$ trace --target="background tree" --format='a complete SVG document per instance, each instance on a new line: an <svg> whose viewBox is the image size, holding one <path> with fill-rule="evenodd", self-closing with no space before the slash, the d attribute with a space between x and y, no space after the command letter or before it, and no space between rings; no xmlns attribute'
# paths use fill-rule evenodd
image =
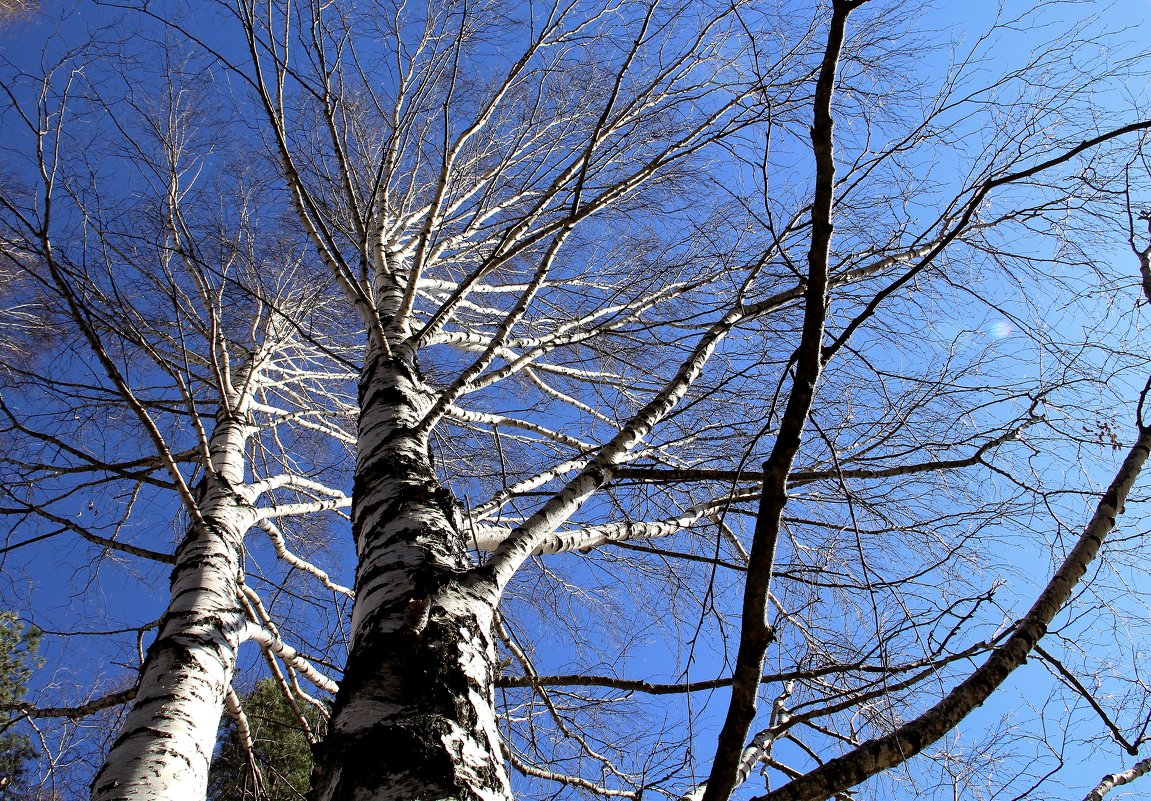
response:
<svg viewBox="0 0 1151 801"><path fill-rule="evenodd" d="M314 797L500 798L519 795L750 797L757 767L773 797L830 797L876 775L869 792L1054 797L1062 765L1105 740L1138 755L1148 720L1134 540L1121 536L1096 558L1145 456L1148 432L1136 407L1145 381L1137 273L1106 249L1146 187L1132 166L1146 122L1110 90L1142 74L1087 22L1045 29L1037 16L1003 16L928 82L918 12L872 2L774 8L742 3L401 4L233 4L191 16L152 2L125 17L141 30L110 59L69 51L53 81L29 84L27 71L10 68L7 113L25 137L7 147L31 193L7 193L7 235L48 268L48 289L116 389L92 397L126 399L101 351L119 351L124 292L122 262L146 289L159 263L213 289L199 305L162 292L124 348L174 379L145 406L181 438L176 409L194 406L221 423L196 451L203 476L223 475L211 441L246 413L261 446L230 449L228 487L258 487L262 448L314 481L312 448L271 435L288 418L355 447L354 479L334 456L322 485L351 487L356 600L345 632L331 624L332 657L346 664L315 772ZM47 405L50 430L20 416L53 386L18 371L11 431L49 454L11 457L12 514L45 520L43 492L64 507L77 478L59 475L56 433L76 407ZM1026 727L990 726L976 743L952 732L1027 657L1053 677L1024 696L1037 707ZM301 318L292 289L316 281L333 292L289 341L318 359L269 379L253 365L276 363L277 321ZM169 792L145 770L126 780L132 755L113 748L95 784L96 798ZM249 378L286 398L249 409L226 390ZM1114 480L1092 468L1122 450L1129 417L1140 429ZM267 262L293 265L273 291L248 291ZM228 692L218 689L195 713L201 744ZM244 181L231 183L220 141L241 153ZM223 607L241 588L230 565L215 584ZM194 707L177 705L152 714L158 728ZM993 75L1000 51L1030 54ZM181 494L193 536L199 500ZM129 146L88 159L106 137ZM150 355L185 327L198 335ZM160 244L137 257L140 230ZM224 273L236 252L251 270ZM222 559L248 559L234 543Z"/></svg>
<svg viewBox="0 0 1151 801"><path fill-rule="evenodd" d="M23 19L27 19L31 15L38 9L39 4L33 0L0 0L0 26L12 24L16 23Z"/></svg>
<svg viewBox="0 0 1151 801"><path fill-rule="evenodd" d="M3 190L6 269L17 278L8 285L10 308L36 308L45 325L12 329L0 379L0 425L4 433L0 511L13 524L3 553L9 598L36 584L35 567L21 560L25 548L79 538L55 551L53 570L79 573L65 604L86 610L83 617L48 627L62 636L108 634L105 657L128 667L95 686L73 684L68 701L28 710L32 717L72 717L130 701L121 736L109 744L112 768L96 774L95 786L116 793L146 775L158 796L202 795L224 703L242 715L230 686L242 643L257 642L265 665L306 729L303 707L324 708L318 696L336 686L290 643L303 634L311 649L339 651L339 630L325 632L323 613L298 627L275 617L307 605L330 611L348 591L297 551L324 552L328 514L339 516L350 500L340 488L347 419L340 322L329 317L328 280L301 265L290 243L259 222L259 176L237 161L209 177L197 168L204 155L185 149L200 136L176 66L161 79L169 93L155 95L111 72L78 90L73 73L50 72L31 84L17 79L9 86L14 102L31 87L31 107L11 106L6 122L35 141L61 143L71 132L38 122L77 105L99 108L106 93L136 92L136 113L84 131L93 167L100 173L103 148L114 144L136 155L133 177L162 193L112 198L89 194L82 180L41 174L38 185L18 170ZM140 584L171 571L167 599L140 597ZM52 349L36 338L44 329L55 335ZM53 620L51 608L37 607L35 618ZM225 192L239 204L221 204ZM278 597L263 601L267 587Z"/></svg>
<svg viewBox="0 0 1151 801"><path fill-rule="evenodd" d="M311 730L303 730L296 718L296 711L288 704L276 683L269 679L261 679L251 691L240 698L247 729L242 729L238 718L231 719L225 726L220 748L212 764L209 779L208 798L220 801L231 799L246 800L291 801L305 798L308 789L312 767L311 748L311 731L315 731L320 722L316 711L304 713Z"/></svg>
<svg viewBox="0 0 1151 801"><path fill-rule="evenodd" d="M30 676L42 664L37 655L40 634L35 628L25 627L13 612L0 612L0 711L0 731L0 799L20 799L28 789L25 784L28 761L36 756L37 752L33 747L29 735L18 727L21 717L11 708L23 703Z"/></svg>

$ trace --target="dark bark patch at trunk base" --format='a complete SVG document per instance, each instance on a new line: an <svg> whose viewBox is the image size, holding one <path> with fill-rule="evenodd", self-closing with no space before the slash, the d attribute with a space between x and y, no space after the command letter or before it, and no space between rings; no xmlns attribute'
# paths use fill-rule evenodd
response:
<svg viewBox="0 0 1151 801"><path fill-rule="evenodd" d="M458 799L470 801L491 801L507 797L507 783L495 736L492 692L494 648L490 628L491 609L482 599L449 590L442 596L412 600L404 611L406 626L365 636L351 659L333 710L333 727L324 743L316 747L316 765L334 767L339 776L313 776L314 798L335 801L358 799ZM428 605L418 610L423 626L411 626L412 603Z"/></svg>

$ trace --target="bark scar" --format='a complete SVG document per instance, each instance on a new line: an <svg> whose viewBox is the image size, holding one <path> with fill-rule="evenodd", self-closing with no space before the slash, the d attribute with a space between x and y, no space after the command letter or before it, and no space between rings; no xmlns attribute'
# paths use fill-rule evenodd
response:
<svg viewBox="0 0 1151 801"><path fill-rule="evenodd" d="M403 630L413 635L417 636L422 632L429 622L431 605L428 598L417 597L409 600L404 616Z"/></svg>

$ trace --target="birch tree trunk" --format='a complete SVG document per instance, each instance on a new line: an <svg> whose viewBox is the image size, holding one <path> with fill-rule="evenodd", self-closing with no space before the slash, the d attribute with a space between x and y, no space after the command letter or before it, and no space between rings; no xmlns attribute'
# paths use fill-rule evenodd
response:
<svg viewBox="0 0 1151 801"><path fill-rule="evenodd" d="M243 536L255 521L256 512L238 489L244 481L244 447L248 429L241 418L232 415L219 422L208 445L213 472L207 473L198 490L198 515L176 552L176 563L171 575L171 598L158 636L149 649L141 674L135 703L92 786L92 801L203 798L226 692L230 684L246 621L238 602Z"/></svg>
<svg viewBox="0 0 1151 801"><path fill-rule="evenodd" d="M329 735L318 748L312 795L318 801L350 799L483 799L487 801L510 798L510 789L500 750L494 705L495 649L493 637L495 593L463 575L470 565L454 497L437 481L430 458L427 435L417 429L432 400L413 360L401 352L390 357L372 344L361 376L357 464L353 503L353 530L358 556L350 654L335 704Z"/></svg>

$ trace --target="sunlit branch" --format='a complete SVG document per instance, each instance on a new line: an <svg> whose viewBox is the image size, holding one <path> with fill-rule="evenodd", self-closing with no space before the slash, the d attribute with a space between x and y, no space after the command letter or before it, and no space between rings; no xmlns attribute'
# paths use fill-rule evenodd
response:
<svg viewBox="0 0 1151 801"><path fill-rule="evenodd" d="M1129 769L1121 772L1109 774L1103 777L1099 784L1085 796L1084 801L1101 801L1110 792L1118 787L1126 785L1151 772L1151 757L1138 762Z"/></svg>
<svg viewBox="0 0 1151 801"><path fill-rule="evenodd" d="M995 650L985 663L928 710L890 734L874 739L835 759L763 798L772 801L815 801L841 789L847 789L880 771L907 760L941 737L983 702L1020 665L1024 663L1099 551L1151 451L1151 428L1140 432L1138 439L1128 452L1108 489L1102 496L1093 516L1055 574L1006 641Z"/></svg>
<svg viewBox="0 0 1151 801"><path fill-rule="evenodd" d="M286 644L277 636L262 626L250 622L245 629L245 636L249 639L253 640L273 653L296 670L318 688L333 693L337 691L338 684L314 668L308 659L300 654L297 650Z"/></svg>
<svg viewBox="0 0 1151 801"><path fill-rule="evenodd" d="M270 520L265 518L257 522L257 526L267 534L278 557L293 567L313 576L324 586L333 591L349 597L354 597L353 591L349 588L332 581L328 573L311 563L305 560L288 550L286 542L280 529Z"/></svg>

